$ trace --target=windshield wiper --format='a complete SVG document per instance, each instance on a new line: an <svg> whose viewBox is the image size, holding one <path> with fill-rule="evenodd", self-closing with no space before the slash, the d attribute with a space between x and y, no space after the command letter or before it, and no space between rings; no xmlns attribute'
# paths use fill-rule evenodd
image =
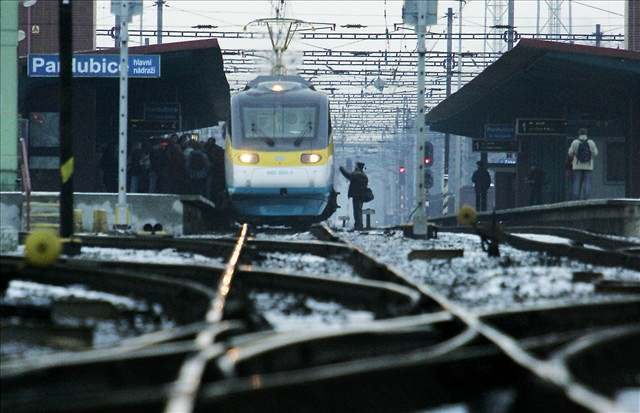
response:
<svg viewBox="0 0 640 413"><path fill-rule="evenodd" d="M297 138L293 143L295 147L296 145L296 147L300 146L304 138L304 137L305 136Z"/></svg>
<svg viewBox="0 0 640 413"><path fill-rule="evenodd" d="M265 142L266 142L268 146L273 147L275 145L275 141L273 139L266 137L268 138L263 138Z"/></svg>

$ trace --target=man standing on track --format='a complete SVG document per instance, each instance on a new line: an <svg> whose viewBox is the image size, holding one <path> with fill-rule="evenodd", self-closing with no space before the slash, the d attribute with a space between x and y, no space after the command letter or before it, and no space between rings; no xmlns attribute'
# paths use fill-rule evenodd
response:
<svg viewBox="0 0 640 413"><path fill-rule="evenodd" d="M368 184L368 179L364 171L365 164L362 162L357 162L353 172L348 172L344 167L340 166L340 170L344 177L350 181L348 192L348 197L353 199L353 203L354 225L354 229L359 230L363 230L362 213L362 209Z"/></svg>

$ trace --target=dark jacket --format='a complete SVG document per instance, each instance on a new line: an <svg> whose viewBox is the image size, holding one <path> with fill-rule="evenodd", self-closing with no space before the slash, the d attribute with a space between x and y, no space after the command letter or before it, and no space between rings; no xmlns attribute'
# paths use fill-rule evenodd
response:
<svg viewBox="0 0 640 413"><path fill-rule="evenodd" d="M366 175L362 170L356 169L352 172L348 172L344 167L340 167L340 170L344 177L350 181L350 184L348 190L348 198L360 198L364 197L365 192L368 185L368 179Z"/></svg>
<svg viewBox="0 0 640 413"><path fill-rule="evenodd" d="M473 181L475 189L478 193L478 191L484 192L488 190L491 184L491 177L487 169L483 168L478 168L473 174L472 179L472 183Z"/></svg>

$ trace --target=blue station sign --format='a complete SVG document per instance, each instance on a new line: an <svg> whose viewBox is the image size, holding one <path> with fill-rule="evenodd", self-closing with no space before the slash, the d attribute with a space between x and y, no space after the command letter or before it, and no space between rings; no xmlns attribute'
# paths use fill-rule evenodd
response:
<svg viewBox="0 0 640 413"><path fill-rule="evenodd" d="M485 139L492 141L509 141L514 139L514 124L485 124Z"/></svg>
<svg viewBox="0 0 640 413"><path fill-rule="evenodd" d="M115 55L99 54L95 55L85 54L75 54L72 61L72 72L74 77L119 77L119 55ZM159 55L130 55L128 61L128 76L134 78L159 78L161 75L161 59ZM58 77L60 70L60 63L58 54L30 54L28 57L28 63L27 68L29 77Z"/></svg>

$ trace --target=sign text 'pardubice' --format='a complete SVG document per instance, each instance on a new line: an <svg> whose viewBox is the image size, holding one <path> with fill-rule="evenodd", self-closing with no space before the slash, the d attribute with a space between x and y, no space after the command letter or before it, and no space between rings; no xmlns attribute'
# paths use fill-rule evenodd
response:
<svg viewBox="0 0 640 413"><path fill-rule="evenodd" d="M119 55L113 55L101 54L95 55L75 54L72 63L72 71L74 77L119 77ZM128 76L135 78L159 78L161 75L161 60L159 55L130 55L128 61ZM60 66L59 56L56 54L30 54L28 58L28 77L55 77L59 76Z"/></svg>

